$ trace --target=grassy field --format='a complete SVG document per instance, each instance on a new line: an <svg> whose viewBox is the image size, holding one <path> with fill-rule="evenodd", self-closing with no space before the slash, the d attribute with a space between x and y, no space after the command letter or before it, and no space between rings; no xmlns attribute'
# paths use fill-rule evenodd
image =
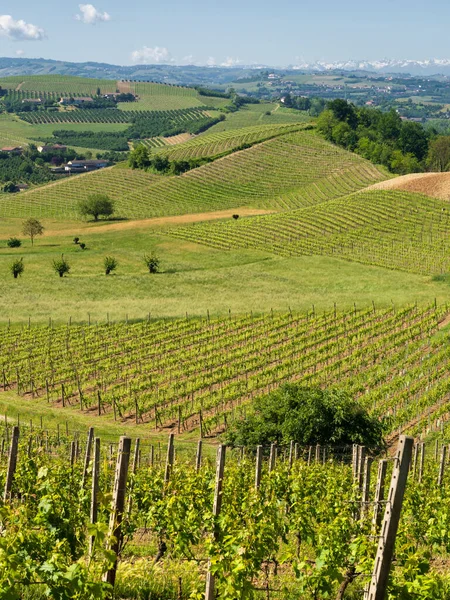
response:
<svg viewBox="0 0 450 600"><path fill-rule="evenodd" d="M0 79L0 86L9 89L19 89L23 91L53 92L61 94L61 96L70 96L71 94L82 95L92 95L96 94L99 87L102 94L113 93L117 91L117 82L112 80L83 78L79 77L54 75L37 75L33 76L13 76Z"/></svg>
<svg viewBox="0 0 450 600"><path fill-rule="evenodd" d="M180 176L162 176L117 167L75 177L13 196L4 194L0 198L0 216L25 216L67 218L76 218L78 200L99 191L109 194L116 203L116 215L128 218L139 218L204 212L246 206L284 210L317 203L332 197L341 196L387 178L385 174L365 160L328 143L313 133L301 131L280 136L190 171Z"/></svg>
<svg viewBox="0 0 450 600"><path fill-rule="evenodd" d="M374 300L379 306L387 306L393 301L397 306L413 300L428 301L436 297L441 300L448 298L449 288L447 281L434 281L428 276L397 272L326 257L312 256L280 257L263 250L237 249L227 252L162 235L160 223L120 229L120 222L113 231L102 232L102 226L91 227L87 224L65 223L66 230L56 222L44 221L48 235L36 241L34 247L25 239L23 248L7 249L4 241L11 235L21 236L21 220L8 220L1 223L0 272L3 282L0 293L0 322L26 322L30 316L33 322L46 322L50 316L57 321L86 321L89 312L93 321L105 322L109 313L110 320L123 320L125 316L143 318L150 312L155 316L173 317L189 315L225 314L230 308L234 315L247 311L287 310L289 306L297 310L306 310L314 304L319 310L328 309L336 302L340 308L352 306L355 301L358 306L367 306ZM141 256L153 250L161 257L163 273L153 276L147 273ZM52 271L52 261L63 253L73 269L68 277L61 279ZM17 256L24 257L25 273L21 279L16 280L7 272L12 261ZM116 274L106 277L103 272L103 260L106 255L115 256L120 263ZM76 234L88 246L83 252L71 242Z"/></svg>

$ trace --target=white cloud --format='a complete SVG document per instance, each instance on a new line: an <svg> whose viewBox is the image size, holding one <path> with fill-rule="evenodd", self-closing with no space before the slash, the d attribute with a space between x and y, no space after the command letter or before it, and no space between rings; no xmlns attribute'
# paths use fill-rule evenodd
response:
<svg viewBox="0 0 450 600"><path fill-rule="evenodd" d="M145 46L139 50L133 51L131 57L133 62L143 64L165 63L173 62L170 53L167 48L163 47L156 46L152 48Z"/></svg>
<svg viewBox="0 0 450 600"><path fill-rule="evenodd" d="M207 66L215 66L216 64L216 59L214 57L210 56L207 61Z"/></svg>
<svg viewBox="0 0 450 600"><path fill-rule="evenodd" d="M191 53L190 55L187 55L182 58L181 64L188 65L193 65L194 63L194 57Z"/></svg>
<svg viewBox="0 0 450 600"><path fill-rule="evenodd" d="M15 20L9 15L0 15L0 36L4 36L14 40L20 41L25 40L38 41L43 40L46 36L45 31L33 24L27 23L23 20Z"/></svg>
<svg viewBox="0 0 450 600"><path fill-rule="evenodd" d="M15 51L16 56L21 57L25 54L25 51L21 49Z"/></svg>
<svg viewBox="0 0 450 600"><path fill-rule="evenodd" d="M105 22L111 20L111 16L106 12L101 12L96 9L92 4L79 4L79 7L81 14L77 14L75 18L80 21L86 24L94 24L98 22Z"/></svg>
<svg viewBox="0 0 450 600"><path fill-rule="evenodd" d="M239 65L241 63L240 59L237 58L227 57L225 61L221 63L221 66L224 67L231 67Z"/></svg>

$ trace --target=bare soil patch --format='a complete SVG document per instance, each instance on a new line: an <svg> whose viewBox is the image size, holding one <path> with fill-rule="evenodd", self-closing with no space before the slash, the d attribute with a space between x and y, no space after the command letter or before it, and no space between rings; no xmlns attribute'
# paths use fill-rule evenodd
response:
<svg viewBox="0 0 450 600"><path fill-rule="evenodd" d="M15 89L15 91L20 91L22 87L25 82L23 81L20 83L19 83Z"/></svg>
<svg viewBox="0 0 450 600"><path fill-rule="evenodd" d="M175 145L189 140L194 136L189 133L183 133L174 136L170 136L165 138L164 139L167 145Z"/></svg>
<svg viewBox="0 0 450 600"><path fill-rule="evenodd" d="M130 82L121 80L120 80L118 81L117 82L117 89L118 89L120 93L126 93L124 94L132 93L131 86Z"/></svg>
<svg viewBox="0 0 450 600"><path fill-rule="evenodd" d="M445 200L450 201L450 172L438 173L416 173L398 177L372 185L366 189L400 190L424 194L433 197Z"/></svg>

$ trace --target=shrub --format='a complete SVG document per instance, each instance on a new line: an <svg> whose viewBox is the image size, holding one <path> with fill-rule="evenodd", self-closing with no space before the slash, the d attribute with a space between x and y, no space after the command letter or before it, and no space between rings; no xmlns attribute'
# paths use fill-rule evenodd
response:
<svg viewBox="0 0 450 600"><path fill-rule="evenodd" d="M105 274L108 275L117 268L118 264L117 260L113 257L105 257L104 262L104 264Z"/></svg>
<svg viewBox="0 0 450 600"><path fill-rule="evenodd" d="M239 215L238 214L234 214L233 213L232 218L236 220L239 219Z"/></svg>
<svg viewBox="0 0 450 600"><path fill-rule="evenodd" d="M79 245L82 250L86 249L86 244L84 243L80 243Z"/></svg>
<svg viewBox="0 0 450 600"><path fill-rule="evenodd" d="M153 252L151 255L144 255L143 259L149 271L149 273L155 273L159 272L160 260Z"/></svg>
<svg viewBox="0 0 450 600"><path fill-rule="evenodd" d="M327 444L340 446L356 443L374 449L380 449L384 446L382 422L371 416L345 391L334 389L323 390L317 387L303 387L297 384L285 384L278 389L256 401L253 412L230 428L226 435L227 443L238 446L247 446L253 449L258 445L267 445L271 443L287 444L292 440L304 445Z"/></svg>
<svg viewBox="0 0 450 600"><path fill-rule="evenodd" d="M7 246L10 248L16 248L21 246L22 245L21 241L18 238L12 237L7 240Z"/></svg>
<svg viewBox="0 0 450 600"><path fill-rule="evenodd" d="M77 245L78 244L79 244L80 237L79 239L79 237L75 237L73 240L73 243Z"/></svg>
<svg viewBox="0 0 450 600"><path fill-rule="evenodd" d="M22 258L15 260L10 267L10 270L13 275L15 279L24 272L24 269L23 258Z"/></svg>
<svg viewBox="0 0 450 600"><path fill-rule="evenodd" d="M53 261L53 267L57 274L58 273L62 279L63 275L70 272L70 266L69 264L64 257L64 255L61 255L61 258Z"/></svg>

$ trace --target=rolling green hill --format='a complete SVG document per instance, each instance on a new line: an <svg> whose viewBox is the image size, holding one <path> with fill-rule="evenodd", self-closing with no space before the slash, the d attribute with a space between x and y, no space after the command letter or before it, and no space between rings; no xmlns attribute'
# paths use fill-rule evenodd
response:
<svg viewBox="0 0 450 600"><path fill-rule="evenodd" d="M254 217L236 222L223 222L196 225L172 230L171 235L223 249L240 248L265 249L282 256L323 255L385 267L432 275L448 272L450 268L450 205L445 201L407 192L374 190L341 197L303 209L275 215Z"/></svg>
<svg viewBox="0 0 450 600"><path fill-rule="evenodd" d="M0 216L29 216L77 218L77 201L98 190L107 193L116 201L116 215L129 218L140 218L201 212L244 206L285 210L305 206L350 193L387 178L385 174L359 156L345 151L323 140L312 132L299 131L274 138L245 150L230 155L180 176L159 176L119 167L75 177L11 197L6 195L0 196Z"/></svg>

